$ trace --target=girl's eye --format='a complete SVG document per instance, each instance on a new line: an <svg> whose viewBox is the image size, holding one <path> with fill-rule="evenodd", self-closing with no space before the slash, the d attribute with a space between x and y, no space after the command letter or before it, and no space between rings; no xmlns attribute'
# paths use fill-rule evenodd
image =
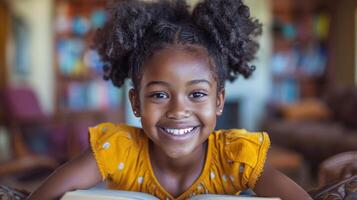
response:
<svg viewBox="0 0 357 200"><path fill-rule="evenodd" d="M154 93L149 96L152 98L159 99L163 99L168 98L168 94L167 94L163 92L156 92L158 93Z"/></svg>
<svg viewBox="0 0 357 200"><path fill-rule="evenodd" d="M207 94L200 92L192 92L194 93L190 94L190 97L193 98L201 98L207 96Z"/></svg>

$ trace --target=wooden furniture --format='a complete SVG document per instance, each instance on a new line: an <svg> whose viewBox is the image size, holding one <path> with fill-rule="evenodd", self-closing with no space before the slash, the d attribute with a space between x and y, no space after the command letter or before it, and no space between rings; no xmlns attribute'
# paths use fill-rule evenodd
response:
<svg viewBox="0 0 357 200"><path fill-rule="evenodd" d="M319 200L352 200L357 199L357 151L350 151L348 152L343 152L329 158L322 162L319 168L318 179L318 183L320 189L311 191L310 194L314 199Z"/></svg>
<svg viewBox="0 0 357 200"><path fill-rule="evenodd" d="M30 193L27 191L18 190L10 188L6 186L1 186L0 184L0 199L3 200L26 200L27 197Z"/></svg>
<svg viewBox="0 0 357 200"><path fill-rule="evenodd" d="M353 200L357 199L357 175L350 177L331 184L323 187L319 189L311 191L309 193L314 200Z"/></svg>
<svg viewBox="0 0 357 200"><path fill-rule="evenodd" d="M354 175L357 175L357 151L351 151L347 152L344 152L327 159L321 163L319 170L318 178L318 182L319 186L321 186L326 185L341 179L344 178L350 177Z"/></svg>
<svg viewBox="0 0 357 200"><path fill-rule="evenodd" d="M56 160L48 156L41 154L37 154L33 152L25 141L24 132L34 128L48 126L50 122L49 118L43 112L35 95L31 89L26 87L9 87L1 91L2 107L6 114L5 124L10 134L12 150L11 160L0 163L0 177L6 175L22 172L28 172L31 170L38 168L47 168L54 169L58 164Z"/></svg>
<svg viewBox="0 0 357 200"><path fill-rule="evenodd" d="M10 17L8 6L6 2L7 1L0 1L0 21L2 22L0 34L0 88L4 87L6 85L7 81L7 77L6 58L6 49L8 38L9 21Z"/></svg>
<svg viewBox="0 0 357 200"><path fill-rule="evenodd" d="M312 106L306 106L306 104L301 104L288 112L298 111L298 114L285 114L281 112L281 107L271 108L269 117L265 120L264 124L273 144L285 147L301 153L310 164L313 174L317 174L317 170L320 164L325 160L339 153L350 151L355 151L357 146L357 119L355 115L357 108L357 87L342 87L332 88L324 95L326 97L315 102L315 109L321 107L320 111L311 109ZM330 113L329 115L321 114L323 113ZM289 116L295 116L290 118Z"/></svg>
<svg viewBox="0 0 357 200"><path fill-rule="evenodd" d="M107 1L99 0L56 0L54 24L55 33L56 87L56 110L58 114L68 116L75 115L79 117L94 117L101 113L103 114L96 119L101 120L106 120L101 117L109 118L112 121L120 121L122 116L118 114L120 110L120 91L109 82L103 81L103 65L97 52L93 47L93 39L96 31L104 25L107 15L105 8Z"/></svg>
<svg viewBox="0 0 357 200"><path fill-rule="evenodd" d="M309 180L308 179L309 171L308 173L308 168L302 155L297 152L290 150L289 149L273 145L268 152L267 161L270 165L282 172L291 178L295 181L302 187L306 189L307 189Z"/></svg>
<svg viewBox="0 0 357 200"><path fill-rule="evenodd" d="M116 123L124 121L124 112L121 106L122 100L122 90L114 87L111 82L104 81L102 77L103 73L102 68L103 64L100 59L98 54L93 48L93 38L97 29L103 26L107 17L106 6L109 0L55 0L55 7L54 25L55 35L55 60L56 82L55 98L56 102L56 114L67 121L73 129L69 142L69 157L75 156L86 147L87 143L88 126L93 126L101 122L110 121Z"/></svg>
<svg viewBox="0 0 357 200"><path fill-rule="evenodd" d="M318 0L303 1L297 0L272 0L273 12L273 52L269 68L270 68L272 73L273 87L271 99L273 103L280 104L293 103L301 99L319 96L324 82L326 78L327 59L329 30L329 20L330 12L327 10L326 1Z"/></svg>

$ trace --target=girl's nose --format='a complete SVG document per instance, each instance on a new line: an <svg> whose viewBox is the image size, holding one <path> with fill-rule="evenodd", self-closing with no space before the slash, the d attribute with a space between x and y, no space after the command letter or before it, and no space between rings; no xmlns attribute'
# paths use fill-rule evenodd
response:
<svg viewBox="0 0 357 200"><path fill-rule="evenodd" d="M171 103L170 108L167 112L166 114L167 118L177 120L184 119L190 117L191 113L191 112L185 104L184 100L180 100L176 99Z"/></svg>

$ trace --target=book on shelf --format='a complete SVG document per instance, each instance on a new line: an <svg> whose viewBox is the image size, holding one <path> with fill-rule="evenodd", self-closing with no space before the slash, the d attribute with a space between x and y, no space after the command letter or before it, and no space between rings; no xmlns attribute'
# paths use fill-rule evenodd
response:
<svg viewBox="0 0 357 200"><path fill-rule="evenodd" d="M114 108L118 108L120 105L121 91L110 84L112 83L105 82L101 80L93 80L89 82L75 82L68 84L65 96L62 101L64 102L66 107L70 108L72 110L102 110Z"/></svg>
<svg viewBox="0 0 357 200"><path fill-rule="evenodd" d="M152 195L146 193L115 190L101 189L92 189L88 190L78 190L66 193L60 200L95 200L99 199L104 200L157 200L160 199ZM225 195L204 194L206 195L200 195L194 196L189 198L189 200L280 200L280 198L268 198L249 196Z"/></svg>

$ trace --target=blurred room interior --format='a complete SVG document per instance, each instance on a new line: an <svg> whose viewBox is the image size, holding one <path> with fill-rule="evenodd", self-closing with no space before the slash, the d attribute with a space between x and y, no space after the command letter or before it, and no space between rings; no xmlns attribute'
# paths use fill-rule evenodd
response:
<svg viewBox="0 0 357 200"><path fill-rule="evenodd" d="M267 131L273 141L268 161L293 179L305 189L309 191L320 186L357 174L357 70L357 0L245 0L251 8L253 16L263 23L263 35L259 38L260 48L254 64L258 67L252 78L248 80L241 78L232 83L228 82L226 86L228 96L224 113L218 122L217 128L244 128L250 131ZM118 123L125 122L139 127L139 120L134 117L128 104L127 95L130 83L119 89L102 79L102 63L96 51L91 48L93 35L97 29L102 27L107 17L105 0L0 0L0 180L0 184L31 191L58 165L74 157L88 147L87 128L100 122L109 121ZM190 4L195 4L198 0L189 0Z"/></svg>

